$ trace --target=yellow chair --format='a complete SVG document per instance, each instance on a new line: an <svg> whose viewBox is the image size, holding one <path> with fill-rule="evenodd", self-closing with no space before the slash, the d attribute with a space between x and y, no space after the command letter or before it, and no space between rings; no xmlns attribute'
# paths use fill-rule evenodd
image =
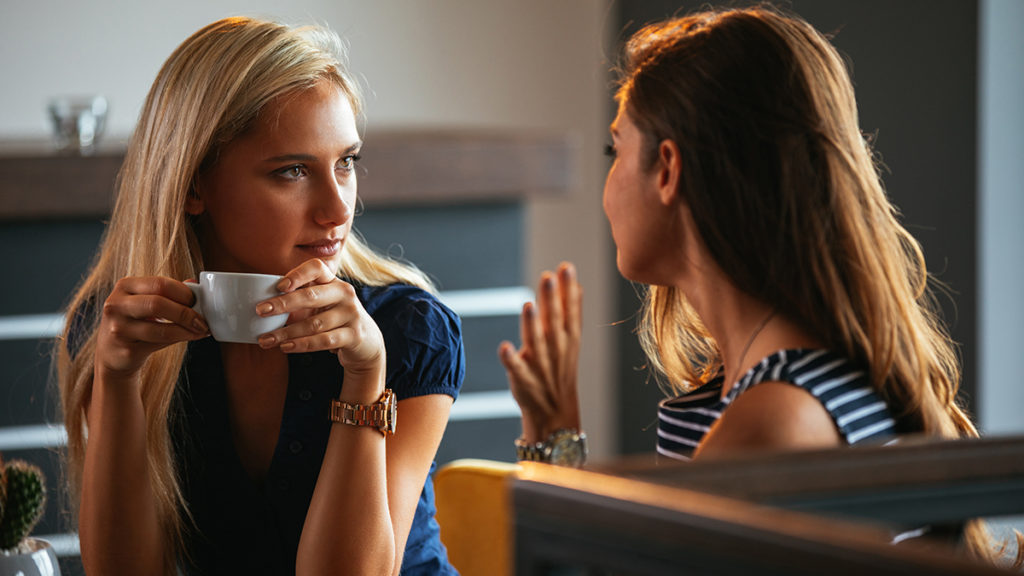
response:
<svg viewBox="0 0 1024 576"><path fill-rule="evenodd" d="M438 469L434 479L435 496L437 510L436 517L440 527L442 540L448 551L449 559L462 576L506 576L512 573L511 552L511 529L510 492L508 488L508 476L520 469L517 464L478 459L461 459L450 462Z"/></svg>

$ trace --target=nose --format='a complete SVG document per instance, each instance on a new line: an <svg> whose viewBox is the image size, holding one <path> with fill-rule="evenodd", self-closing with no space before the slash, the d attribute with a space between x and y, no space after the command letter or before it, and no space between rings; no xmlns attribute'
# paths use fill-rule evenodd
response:
<svg viewBox="0 0 1024 576"><path fill-rule="evenodd" d="M611 172L610 170L606 178L605 183L602 194L602 207L606 217L609 215L609 188L611 184Z"/></svg>
<svg viewBox="0 0 1024 576"><path fill-rule="evenodd" d="M352 218L354 211L355 193L354 184L347 182L339 182L332 177L318 190L314 216L318 224L325 227L336 227L345 224Z"/></svg>

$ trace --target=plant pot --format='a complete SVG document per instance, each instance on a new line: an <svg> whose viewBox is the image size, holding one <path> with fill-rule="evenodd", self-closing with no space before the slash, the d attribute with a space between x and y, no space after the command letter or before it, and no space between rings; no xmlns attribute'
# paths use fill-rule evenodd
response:
<svg viewBox="0 0 1024 576"><path fill-rule="evenodd" d="M26 538L19 547L13 553L7 552L0 552L0 576L60 576L60 570L57 557L48 541L32 538Z"/></svg>

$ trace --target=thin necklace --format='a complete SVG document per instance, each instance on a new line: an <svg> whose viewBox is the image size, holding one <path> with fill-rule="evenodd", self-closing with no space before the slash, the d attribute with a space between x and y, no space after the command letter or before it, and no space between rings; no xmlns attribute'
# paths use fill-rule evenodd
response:
<svg viewBox="0 0 1024 576"><path fill-rule="evenodd" d="M757 337L767 324L774 316L776 312L773 308L754 330L751 335L746 344L737 363L737 367L732 379L724 384L730 387L730 388L735 385L736 380L740 375L739 371L742 370L743 363L750 348Z"/></svg>

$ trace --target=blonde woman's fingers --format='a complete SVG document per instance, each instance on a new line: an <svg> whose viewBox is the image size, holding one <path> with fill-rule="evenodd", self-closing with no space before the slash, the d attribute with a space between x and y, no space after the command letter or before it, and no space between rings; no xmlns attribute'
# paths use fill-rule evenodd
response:
<svg viewBox="0 0 1024 576"><path fill-rule="evenodd" d="M276 285L278 290L287 293L309 284L327 284L337 279L333 271L320 259L314 258L307 261L285 274L281 281Z"/></svg>
<svg viewBox="0 0 1024 576"><path fill-rule="evenodd" d="M330 308L343 308L350 313L355 313L361 307L354 287L350 283L334 278L329 281L310 283L302 287L265 300L256 305L257 314L264 316L286 313L300 313L297 317L308 317Z"/></svg>
<svg viewBox="0 0 1024 576"><path fill-rule="evenodd" d="M148 329L159 338L161 343L167 343L163 335L173 333L166 328L175 325L194 334L205 335L209 329L200 315L189 307L158 293L144 292L140 293L116 292L104 303L103 314L115 320L119 319L142 322L137 328L143 336ZM178 337L176 341L191 339L191 337Z"/></svg>

